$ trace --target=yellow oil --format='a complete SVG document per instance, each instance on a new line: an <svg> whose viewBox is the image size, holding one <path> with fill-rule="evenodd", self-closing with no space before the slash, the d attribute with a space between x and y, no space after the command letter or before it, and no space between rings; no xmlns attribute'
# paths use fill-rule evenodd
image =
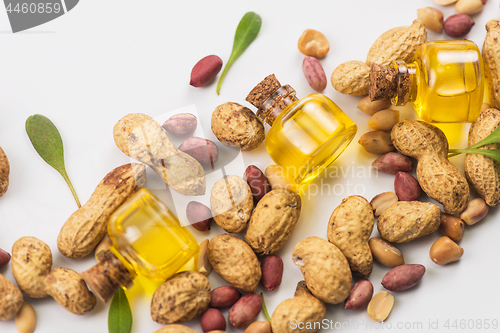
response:
<svg viewBox="0 0 500 333"><path fill-rule="evenodd" d="M113 243L112 250L122 262L126 260L125 264L131 266L136 273L154 280L164 280L174 274L199 251L198 243L187 229L181 226L177 218L169 211L167 207L148 190L141 189L137 194L119 208L113 215L108 226L108 233Z"/></svg>
<svg viewBox="0 0 500 333"><path fill-rule="evenodd" d="M415 109L422 120L430 122L443 123L472 122L478 117L483 102L484 88L484 76L481 56L477 45L472 41L438 41L426 43L418 49L414 57L416 67L416 79L417 91L414 102Z"/></svg>
<svg viewBox="0 0 500 333"><path fill-rule="evenodd" d="M312 94L287 107L275 120L266 138L265 145L269 154L276 164L282 166L286 177L295 185L297 190L309 183L335 161L337 157L341 154L352 140L356 132L357 128L355 124L335 103L325 96L320 94Z"/></svg>

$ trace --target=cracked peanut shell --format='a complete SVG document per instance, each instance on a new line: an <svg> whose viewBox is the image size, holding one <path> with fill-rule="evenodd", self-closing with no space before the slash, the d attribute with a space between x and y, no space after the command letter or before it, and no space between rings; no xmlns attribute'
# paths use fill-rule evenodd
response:
<svg viewBox="0 0 500 333"><path fill-rule="evenodd" d="M206 188L206 182L204 170L200 163L195 159L189 155L181 151L171 143L161 125L149 116L141 113L127 114L117 122L113 129L113 134L115 143L120 150L128 156L150 166L163 180L170 188L184 195L204 195Z"/></svg>
<svg viewBox="0 0 500 333"><path fill-rule="evenodd" d="M498 206L500 203L500 163L487 156L476 154L465 154L464 166L465 175L470 184L480 197L484 199L489 206ZM500 125L500 111L493 108L482 111L477 120L471 126L469 132L468 145L470 146L475 144L487 137L490 134ZM500 149L500 144L496 143L491 143L477 149Z"/></svg>
<svg viewBox="0 0 500 333"><path fill-rule="evenodd" d="M389 242L400 243L406 243L420 237L427 235L436 231L440 225L440 209L437 205L428 202L410 201L398 201L387 208L379 217L377 221L377 227L380 234L383 239Z"/></svg>
<svg viewBox="0 0 500 333"><path fill-rule="evenodd" d="M297 285L296 291L294 297L283 301L277 306L271 317L271 325L273 333L312 333L318 331L318 326L322 321L326 313L326 308L323 302L313 296L307 288L305 281L300 281ZM293 329L289 326L296 319L296 323L300 323L306 327L317 327L317 329Z"/></svg>
<svg viewBox="0 0 500 333"><path fill-rule="evenodd" d="M127 198L138 190L146 185L146 174L144 165L135 163L131 164L129 163L118 167L109 172L100 182L87 202L70 216L61 229L57 241L58 249L64 256L75 259L83 258L92 252L106 234L109 217Z"/></svg>
<svg viewBox="0 0 500 333"><path fill-rule="evenodd" d="M160 285L153 295L151 303L151 315L153 320L160 324L169 324L173 323L186 322L201 314L208 308L211 298L211 287L207 277L198 272L186 271L177 274Z"/></svg>
<svg viewBox="0 0 500 333"><path fill-rule="evenodd" d="M253 206L253 198L251 190L247 182L240 177L235 175L228 175L215 183L211 191L210 204L214 221L223 229L227 232L236 233L243 231L251 217Z"/></svg>
<svg viewBox="0 0 500 333"><path fill-rule="evenodd" d="M324 302L332 304L337 304L346 300L349 295L351 288L352 276L348 261L342 252L333 244L319 237L311 236L299 242L293 249L293 261L300 269L303 275L308 288L313 295Z"/></svg>
<svg viewBox="0 0 500 333"><path fill-rule="evenodd" d="M285 189L276 189L268 193L260 200L252 214L244 239L258 255L267 255L275 253L282 248L292 233L299 218L301 210L301 199L299 195Z"/></svg>
<svg viewBox="0 0 500 333"><path fill-rule="evenodd" d="M338 247L345 256L349 263L352 272L357 273L367 279L371 273L373 266L373 258L368 241L373 229L374 223L374 216L371 204L364 198L358 195L354 195L343 199L341 203L332 213L329 221L327 233L329 241Z"/></svg>
<svg viewBox="0 0 500 333"><path fill-rule="evenodd" d="M215 237L210 240L208 247L208 259L214 271L224 280L235 287L249 293L255 292L260 281L262 273L260 264L255 253L249 245L242 240L235 236L227 234L223 234Z"/></svg>
<svg viewBox="0 0 500 333"><path fill-rule="evenodd" d="M211 121L211 127L214 134L222 144L231 148L247 151L257 148L263 141L265 137L264 126L257 118L255 114L248 108L233 102L228 102L221 105L217 106L212 114Z"/></svg>
<svg viewBox="0 0 500 333"><path fill-rule="evenodd" d="M8 188L9 182L10 166L9 161L3 149L0 146L0 196L3 196L6 192Z"/></svg>

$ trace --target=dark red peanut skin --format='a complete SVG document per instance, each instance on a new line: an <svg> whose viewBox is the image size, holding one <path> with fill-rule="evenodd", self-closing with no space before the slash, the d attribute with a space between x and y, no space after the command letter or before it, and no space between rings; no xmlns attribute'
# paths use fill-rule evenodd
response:
<svg viewBox="0 0 500 333"><path fill-rule="evenodd" d="M412 161L408 157L398 153L390 152L383 155L378 158L372 163L372 167L378 170L378 171L390 174L395 174L399 171L403 171L407 172L413 169Z"/></svg>
<svg viewBox="0 0 500 333"><path fill-rule="evenodd" d="M246 168L243 179L247 182L251 189L254 201L254 204L257 204L264 195L268 193L271 189L269 181L265 175L256 165L250 165Z"/></svg>
<svg viewBox="0 0 500 333"><path fill-rule="evenodd" d="M303 72L310 86L315 90L319 92L323 91L326 87L327 83L326 75L322 66L318 59L309 56L304 58L302 66Z"/></svg>
<svg viewBox="0 0 500 333"><path fill-rule="evenodd" d="M188 202L186 209L186 215L189 222L196 230L201 231L206 231L210 230L210 227L213 220L212 214L210 208L203 204L195 201Z"/></svg>
<svg viewBox="0 0 500 333"><path fill-rule="evenodd" d="M211 298L210 307L219 308L227 307L233 305L241 296L240 291L236 288L232 286L222 286L212 290L211 294Z"/></svg>
<svg viewBox="0 0 500 333"><path fill-rule="evenodd" d="M424 266L419 264L406 264L404 265L397 266L386 273L382 280L382 284L387 290L394 291L402 291L410 288L416 285L421 280L424 275L426 270Z"/></svg>
<svg viewBox="0 0 500 333"><path fill-rule="evenodd" d="M0 268L1 268L9 262L11 258L11 255L7 252L2 249L0 249Z"/></svg>
<svg viewBox="0 0 500 333"><path fill-rule="evenodd" d="M270 291L275 289L281 284L283 273L284 267L282 259L276 255L271 255L264 258L261 263L262 276L260 281L262 285L266 290Z"/></svg>
<svg viewBox="0 0 500 333"><path fill-rule="evenodd" d="M259 314L261 310L262 306L262 299L260 295L255 293L249 293L240 298L231 308L228 315L228 319L231 325L236 328L244 328L251 324L255 320Z"/></svg>
<svg viewBox="0 0 500 333"><path fill-rule="evenodd" d="M443 28L446 34L451 37L460 37L464 36L469 33L475 23L467 14L456 14L447 18L444 23Z"/></svg>
<svg viewBox="0 0 500 333"><path fill-rule="evenodd" d="M218 159L219 152L216 144L210 140L202 138L196 137L191 137L182 142L178 149L185 153L186 153L197 160L200 164L208 166L212 166Z"/></svg>
<svg viewBox="0 0 500 333"><path fill-rule="evenodd" d="M197 124L197 119L194 115L187 113L182 113L173 116L166 120L162 126L167 132L176 136L181 136L190 134L196 130Z"/></svg>
<svg viewBox="0 0 500 333"><path fill-rule="evenodd" d="M345 309L358 310L363 309L367 307L373 295L374 290L372 284L369 280L363 279L358 281L352 286L351 291L348 298L345 302Z"/></svg>
<svg viewBox="0 0 500 333"><path fill-rule="evenodd" d="M416 200L420 197L421 193L421 188L418 182L411 174L404 172L397 172L394 183L395 192L398 197L400 201L412 201Z"/></svg>
<svg viewBox="0 0 500 333"><path fill-rule="evenodd" d="M222 313L218 309L208 308L202 315L200 320L201 327L204 333L217 330L225 331L226 327L226 321Z"/></svg>
<svg viewBox="0 0 500 333"><path fill-rule="evenodd" d="M206 85L212 81L217 75L221 69L223 64L221 58L215 55L210 55L203 58L196 63L192 70L191 75L190 85L197 87L202 87Z"/></svg>

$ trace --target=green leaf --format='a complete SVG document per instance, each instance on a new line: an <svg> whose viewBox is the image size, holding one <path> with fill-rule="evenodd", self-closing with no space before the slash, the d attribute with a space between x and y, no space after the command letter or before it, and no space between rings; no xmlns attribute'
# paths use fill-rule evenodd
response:
<svg viewBox="0 0 500 333"><path fill-rule="evenodd" d="M262 300L262 310L266 319L266 320L270 322L271 320L271 319L268 312L265 302L263 293L260 293Z"/></svg>
<svg viewBox="0 0 500 333"><path fill-rule="evenodd" d="M234 39L232 52L219 79L216 89L217 94L221 93L220 92L221 86L227 72L233 63L245 50L255 39L261 27L262 22L261 17L257 14L253 12L247 12L240 21L236 30Z"/></svg>
<svg viewBox="0 0 500 333"><path fill-rule="evenodd" d="M455 156L459 154L465 153L478 154L484 155L493 159L497 161L498 162L500 162L500 150L496 149L479 149L468 148L464 149L450 149L449 152L451 155L447 156L450 157Z"/></svg>
<svg viewBox="0 0 500 333"><path fill-rule="evenodd" d="M500 126L499 126L490 134L485 138L479 142L474 145L470 146L469 148L478 148L485 145L493 143L500 143Z"/></svg>
<svg viewBox="0 0 500 333"><path fill-rule="evenodd" d="M109 309L108 322L108 327L109 333L130 333L132 325L132 314L129 303L123 288L119 288L117 292L115 293Z"/></svg>
<svg viewBox="0 0 500 333"><path fill-rule="evenodd" d="M65 169L64 158L63 143L59 132L53 123L47 118L41 115L37 114L29 117L26 121L26 131L32 144L35 149L45 162L46 162L60 173L68 185L77 203L78 207L81 207L79 200Z"/></svg>

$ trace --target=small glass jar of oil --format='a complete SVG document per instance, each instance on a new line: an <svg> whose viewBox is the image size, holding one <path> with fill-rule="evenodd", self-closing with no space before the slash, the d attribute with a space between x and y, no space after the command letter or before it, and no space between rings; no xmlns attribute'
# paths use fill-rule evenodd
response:
<svg viewBox="0 0 500 333"><path fill-rule="evenodd" d="M271 126L265 141L265 146L267 151L276 164L283 168L284 175L294 186L294 190L298 191L313 180L335 161L351 142L357 131L356 125L332 100L325 96L317 93L311 94L301 99L297 99L295 90L288 85L282 86L273 74L267 77L250 92L246 100L258 108L257 115L260 121Z"/></svg>
<svg viewBox="0 0 500 333"><path fill-rule="evenodd" d="M473 122L479 115L483 101L484 89L484 72L481 54L477 46L474 42L466 40L454 40L450 41L434 41L425 43L418 48L411 63L406 63L400 60L395 61L389 66L372 65L370 76L370 97L372 101L390 97L393 105L404 105L408 102L414 102L414 107L419 117L424 121L436 123L454 123Z"/></svg>
<svg viewBox="0 0 500 333"><path fill-rule="evenodd" d="M188 229L181 226L176 216L156 197L148 189L140 189L114 212L110 218L108 225L108 234L112 242L112 246L109 251L105 251L98 256L99 263L81 274L83 278L100 298L105 302L114 295L115 291L120 287L130 287L134 278L139 275L155 280L163 281L175 274L179 269L198 253L199 245Z"/></svg>

